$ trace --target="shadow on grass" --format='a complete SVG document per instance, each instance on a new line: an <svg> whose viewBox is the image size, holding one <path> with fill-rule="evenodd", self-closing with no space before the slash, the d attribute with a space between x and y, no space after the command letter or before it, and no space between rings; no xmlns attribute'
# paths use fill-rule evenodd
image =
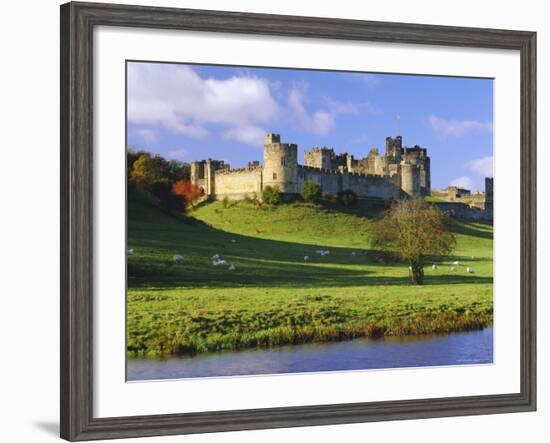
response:
<svg viewBox="0 0 550 443"><path fill-rule="evenodd" d="M492 228L493 226L492 222L482 221L474 221L476 222L455 219L451 219L450 230L456 234L461 234L480 238L489 239L493 239L493 235Z"/></svg>
<svg viewBox="0 0 550 443"><path fill-rule="evenodd" d="M129 199L128 235L130 244L136 245L136 253L128 258L128 286L132 289L188 287L204 288L301 286L310 288L391 285L410 285L406 264L396 260L395 256L379 251L355 248L331 247L315 244L296 243L235 234L220 230L195 219L182 219L165 215L150 207ZM491 283L493 278L455 272L447 274L451 269L441 269L439 275L427 274L424 285L470 284ZM213 266L212 257L217 254L227 263L222 266ZM448 257L444 259L432 257L429 262L449 262L464 257ZM185 261L175 264L171 258L177 254L185 255ZM319 250L330 250L329 254L320 257ZM237 269L233 271L228 270L229 264L234 264ZM456 223L465 230L464 223Z"/></svg>

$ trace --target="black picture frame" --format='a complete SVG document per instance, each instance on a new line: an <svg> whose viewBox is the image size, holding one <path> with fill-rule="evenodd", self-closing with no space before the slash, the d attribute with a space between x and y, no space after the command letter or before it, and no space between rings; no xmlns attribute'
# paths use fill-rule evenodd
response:
<svg viewBox="0 0 550 443"><path fill-rule="evenodd" d="M531 32L305 17L89 3L68 3L61 6L61 109L60 122L61 144L61 392L61 437L71 441L229 431L454 416L532 411L536 410L536 33ZM453 46L458 47L510 49L519 51L521 60L521 184L521 277L520 300L521 308L520 393L492 395L244 410L101 418L93 418L93 207L92 80L93 28L98 25L127 27L224 32L284 36Z"/></svg>

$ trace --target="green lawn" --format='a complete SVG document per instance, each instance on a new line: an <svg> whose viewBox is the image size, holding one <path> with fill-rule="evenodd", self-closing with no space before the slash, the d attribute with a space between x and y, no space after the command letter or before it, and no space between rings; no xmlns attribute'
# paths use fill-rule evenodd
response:
<svg viewBox="0 0 550 443"><path fill-rule="evenodd" d="M430 333L478 328L492 323L492 226L481 223L455 221L452 226L457 235L457 247L453 254L439 263L437 271L427 266L424 286L410 286L407 265L390 259L385 254L369 249L369 228L373 210L366 208L343 212L303 203L286 204L273 208L260 208L248 203L231 203L227 208L220 202L208 203L193 210L191 222L162 214L134 192L130 192L128 204L128 247L135 251L128 259L128 355L158 355L342 339L368 335ZM212 257L215 253L228 262L225 266L213 266ZM186 257L179 264L171 260L176 253ZM458 271L451 271L451 261L461 261ZM315 253L320 248L331 253L322 257ZM466 266L473 266L475 274L466 274ZM237 269L228 270L230 263Z"/></svg>

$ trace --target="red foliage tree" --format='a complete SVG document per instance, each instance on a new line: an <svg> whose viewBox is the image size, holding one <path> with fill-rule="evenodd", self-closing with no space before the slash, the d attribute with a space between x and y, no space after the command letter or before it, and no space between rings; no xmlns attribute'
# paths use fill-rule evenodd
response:
<svg viewBox="0 0 550 443"><path fill-rule="evenodd" d="M180 195L184 197L187 206L191 205L204 194L203 189L188 180L179 180L174 183L172 187L172 193L175 195Z"/></svg>

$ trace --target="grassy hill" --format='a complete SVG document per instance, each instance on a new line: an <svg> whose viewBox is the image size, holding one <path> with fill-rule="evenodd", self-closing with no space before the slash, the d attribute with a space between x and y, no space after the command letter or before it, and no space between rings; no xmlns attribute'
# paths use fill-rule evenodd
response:
<svg viewBox="0 0 550 443"><path fill-rule="evenodd" d="M301 203L282 205L275 208L259 208L249 203L231 203L226 207L220 202L204 204L191 213L192 219L187 221L163 214L132 190L128 202L128 247L135 251L128 259L128 355L158 355L342 339L368 335L427 333L479 328L492 322L492 227L486 224L455 221L453 227L457 235L457 247L453 255L438 264L438 270L427 268L425 286L410 286L406 264L389 260L385 254L369 249L369 231L372 211L366 208L343 212ZM226 261L225 265L214 266L211 259L216 254ZM451 271L450 263L455 260L462 261L458 271ZM184 261L174 263L174 254L184 255ZM321 248L331 253L322 257L315 252ZM474 266L475 274L465 273L466 266Z"/></svg>

